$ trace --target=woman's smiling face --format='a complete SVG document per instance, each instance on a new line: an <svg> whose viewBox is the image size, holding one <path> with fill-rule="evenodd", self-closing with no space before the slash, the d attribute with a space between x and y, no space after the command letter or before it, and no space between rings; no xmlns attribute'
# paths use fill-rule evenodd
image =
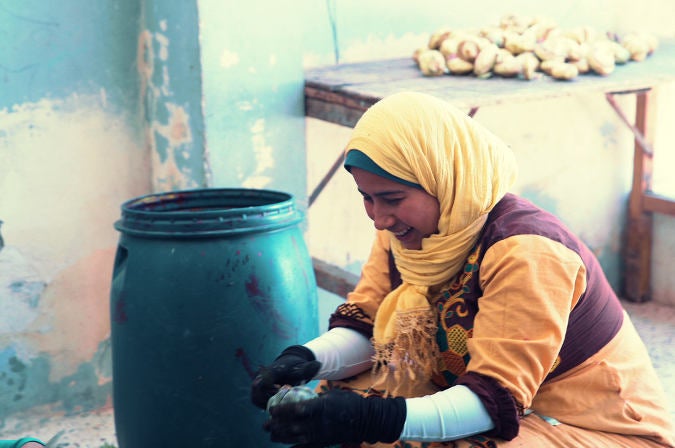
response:
<svg viewBox="0 0 675 448"><path fill-rule="evenodd" d="M409 186L374 174L361 168L352 167L350 170L359 191L362 194L367 215L374 221L375 228L379 230L388 230L399 240L404 248L414 250L421 249L423 239L438 231L438 223L440 216L440 207L437 199L422 189Z"/></svg>

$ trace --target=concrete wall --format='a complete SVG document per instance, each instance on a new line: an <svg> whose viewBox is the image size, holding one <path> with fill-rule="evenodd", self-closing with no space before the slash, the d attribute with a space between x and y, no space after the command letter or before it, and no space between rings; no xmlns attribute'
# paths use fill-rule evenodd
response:
<svg viewBox="0 0 675 448"><path fill-rule="evenodd" d="M645 16L640 26L672 38L675 15L671 0L581 2L510 2L507 8L495 0L450 3L437 0L410 2L336 0L251 1L73 0L61 2L0 0L0 216L4 246L0 252L0 421L9 414L42 406L69 413L110 404L109 303L110 274L118 235L113 228L122 201L152 191L214 186L282 189L294 193L303 209L309 193L341 151L350 130L303 118L303 68L316 65L409 55L439 26L471 27L494 22L504 13L516 12L557 17L562 24L588 24L620 30L632 28L634 17ZM614 281L618 281L618 250L630 177L631 137L602 98L583 97L526 105L483 108L476 117L514 146L522 168L517 190L562 216L597 252ZM367 255L372 230L350 179L341 171L307 214L307 238L312 254L356 271ZM654 290L675 304L668 269L673 263L673 218L657 218L657 237L671 242L658 245ZM665 123L672 122L672 99L664 104ZM635 103L622 97L621 103L631 112Z"/></svg>
<svg viewBox="0 0 675 448"><path fill-rule="evenodd" d="M303 6L315 3L310 1L276 2L257 0L242 2L211 0L200 0L201 30L201 45L203 56L203 94L210 166L213 186L278 189L293 193L302 207L305 200L306 178L303 174L305 169L305 127L302 91L303 85L303 31L305 23L312 21Z"/></svg>
<svg viewBox="0 0 675 448"><path fill-rule="evenodd" d="M131 1L93 2L84 0L53 3L48 1L0 2L1 55L0 62L0 216L5 246L0 253L0 422L7 413L57 401L67 411L100 406L110 399L109 330L106 299L116 237L110 226L118 214L117 204L125 198L150 190L149 163L144 146L139 101L139 85L136 68L139 4Z"/></svg>

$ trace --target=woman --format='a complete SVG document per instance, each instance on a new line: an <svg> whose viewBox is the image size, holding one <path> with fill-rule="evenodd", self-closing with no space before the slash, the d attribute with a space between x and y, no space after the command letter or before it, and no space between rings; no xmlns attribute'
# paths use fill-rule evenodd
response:
<svg viewBox="0 0 675 448"><path fill-rule="evenodd" d="M345 167L351 173L377 231L372 251L356 288L331 316L329 331L304 345L288 347L271 365L261 369L252 386L252 401L261 408L281 384L297 385L312 379L322 379L319 398L272 407L266 427L273 441L316 447L340 443L398 447L471 446L657 447L673 445L673 433L662 390L642 342L612 290L592 252L555 217L508 191L516 177L516 164L509 148L484 128L443 101L422 94L402 93L387 97L370 108L359 121L346 148Z"/></svg>

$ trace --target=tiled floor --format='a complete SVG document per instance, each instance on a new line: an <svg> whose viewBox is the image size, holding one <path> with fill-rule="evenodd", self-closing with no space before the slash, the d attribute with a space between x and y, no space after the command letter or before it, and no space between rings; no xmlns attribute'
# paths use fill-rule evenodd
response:
<svg viewBox="0 0 675 448"><path fill-rule="evenodd" d="M116 442L112 408L107 408L94 412L90 412L73 416L50 415L47 410L43 412L34 412L28 415L16 415L4 422L0 422L0 439L13 439L31 435L46 441L61 432L58 442L54 444L54 448L96 448L116 446ZM641 304L623 303L631 316L636 327L644 339L668 397L675 397L675 308L652 303ZM675 407L671 411L675 422Z"/></svg>

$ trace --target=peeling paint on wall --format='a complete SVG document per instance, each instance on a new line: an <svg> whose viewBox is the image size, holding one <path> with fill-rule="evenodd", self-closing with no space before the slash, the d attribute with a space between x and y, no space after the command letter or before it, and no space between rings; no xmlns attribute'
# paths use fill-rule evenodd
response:
<svg viewBox="0 0 675 448"><path fill-rule="evenodd" d="M306 207L307 183L304 175L306 164L304 115L302 95L303 83L302 55L311 34L313 40L316 35L305 30L311 30L317 16L313 10L324 10L324 6L308 1L296 10L289 9L281 3L258 0L237 4L236 12L217 0L199 0L199 6L202 22L200 29L203 75L204 114L209 146L211 168L214 186L224 187L266 188L282 190L294 195L300 208ZM266 19L261 21L260 10L266 10L266 17L274 17L271 21Z"/></svg>
<svg viewBox="0 0 675 448"><path fill-rule="evenodd" d="M141 91L140 89L141 98L145 98L147 91L148 80L152 78L154 67L153 61L154 59L154 54L152 42L152 34L147 30L142 30L139 34L137 56L137 67L141 80Z"/></svg>
<svg viewBox="0 0 675 448"><path fill-rule="evenodd" d="M161 33L152 33L148 30L143 30L139 35L138 69L141 80L141 92L144 102L146 121L146 139L151 156L153 173L153 191L194 188L198 186L192 178L189 168L180 168L177 159L182 150L183 159L189 159L188 149L183 145L188 145L192 142L190 130L189 117L184 108L167 101L171 94L170 85L171 81L166 63L169 57L169 38ZM156 84L155 77L156 65L160 66L161 82ZM166 22L162 21L161 28L166 28ZM167 113L166 122L161 121ZM159 51L155 52L155 44Z"/></svg>
<svg viewBox="0 0 675 448"><path fill-rule="evenodd" d="M254 173L243 180L242 185L246 188L264 188L269 185L272 179L270 175L275 168L275 164L273 147L267 144L265 133L265 120L261 118L255 121L251 128L251 141L256 163Z"/></svg>
<svg viewBox="0 0 675 448"><path fill-rule="evenodd" d="M0 197L5 243L21 252L37 271L40 281L50 282L59 271L74 262L92 247L99 248L115 244L117 236L111 224L119 217L119 203L129 195L147 193L149 188L147 177L148 161L134 131L119 116L104 107L100 96L74 94L64 99L43 100L14 106L11 110L0 110L0 120L3 124L4 133L0 135Z"/></svg>
<svg viewBox="0 0 675 448"><path fill-rule="evenodd" d="M97 251L60 273L48 284L34 280L37 276L24 256L18 261L19 251L9 245L0 252L0 266L7 269L0 271L0 297L14 306L5 308L0 325L0 420L9 414L41 404L61 403L57 406L68 412L93 409L104 405L109 399L111 388L111 377L109 339L108 299L113 250Z"/></svg>
<svg viewBox="0 0 675 448"><path fill-rule="evenodd" d="M86 0L71 0L67 2L10 1L0 1L0 34L2 38L2 49L0 53L0 107L36 101L46 97L57 98L69 95L74 91L92 93L101 86L111 91L111 98L115 104L126 109L137 104L137 79L133 74L135 34L139 23L132 19L138 16L141 2L118 1L94 2Z"/></svg>
<svg viewBox="0 0 675 448"><path fill-rule="evenodd" d="M9 336L24 329L37 318L42 293L46 285L35 268L21 251L14 247L9 246L3 248L0 254L0 298L3 302L2 311L0 315L0 338Z"/></svg>
<svg viewBox="0 0 675 448"><path fill-rule="evenodd" d="M111 386L111 374L108 343L109 326L107 299L109 287L109 274L112 264L112 249L109 253L101 252L85 258L77 265L63 272L50 284L41 296L30 295L30 319L16 319L11 326L3 326L0 335L0 404L0 419L11 413L41 404L59 402L66 412L101 407L109 398ZM26 299L15 287L26 284L16 266L2 275L16 279L8 287L0 288L0 297L11 300L14 305L5 316L24 317L17 299ZM7 250L3 250L0 256L0 264L7 259ZM41 282L31 282L43 288L33 293L40 294L46 285ZM8 261L15 261L13 256Z"/></svg>
<svg viewBox="0 0 675 448"><path fill-rule="evenodd" d="M75 373L81 364L90 361L96 352L101 341L107 338L110 330L109 307L109 295L114 252L114 247L103 250L97 250L82 258L76 263L60 272L56 278L48 285L44 292L38 318L25 330L24 339L35 353L49 353L54 364L50 372L50 381L54 382Z"/></svg>
<svg viewBox="0 0 675 448"><path fill-rule="evenodd" d="M190 156L189 145L192 141L189 118L185 110L180 106L170 103L164 103L169 113L168 122L164 124L154 120L148 128L148 139L151 149L154 186L155 191L167 191L177 189L195 188L200 185L194 180L192 171L189 166L179 167L180 160L188 160Z"/></svg>
<svg viewBox="0 0 675 448"><path fill-rule="evenodd" d="M77 371L55 382L49 381L49 373L53 363L46 354L30 359L25 359L12 347L0 350L0 422L9 415L30 409L47 408L50 415L63 413L70 415L79 412L97 409L110 404L112 387L111 377L110 348L109 339L101 343L94 357L78 367Z"/></svg>
<svg viewBox="0 0 675 448"><path fill-rule="evenodd" d="M199 70L199 48L195 40L195 48L190 48L190 39L185 39L181 26L190 26L179 21L189 19L157 17L146 17L146 26L138 35L138 72L141 79L141 101L144 111L147 148L151 156L153 191L157 192L204 187L208 184L207 154L202 130L200 81Z"/></svg>
<svg viewBox="0 0 675 448"><path fill-rule="evenodd" d="M235 52L226 49L222 51L220 59L220 66L223 68L228 68L234 66L238 64L240 60L239 55Z"/></svg>
<svg viewBox="0 0 675 448"><path fill-rule="evenodd" d="M0 208L4 246L0 252L0 406L0 420L9 413L42 404L57 402L68 408L101 406L109 398L110 376L105 346L109 333L109 289L114 250L118 237L112 223L119 218L119 205L127 198L149 192L148 161L138 140L137 130L129 126L123 116L118 115L109 101L107 90L102 87L96 95L76 93L61 99L45 99L0 110L3 131L0 135Z"/></svg>

